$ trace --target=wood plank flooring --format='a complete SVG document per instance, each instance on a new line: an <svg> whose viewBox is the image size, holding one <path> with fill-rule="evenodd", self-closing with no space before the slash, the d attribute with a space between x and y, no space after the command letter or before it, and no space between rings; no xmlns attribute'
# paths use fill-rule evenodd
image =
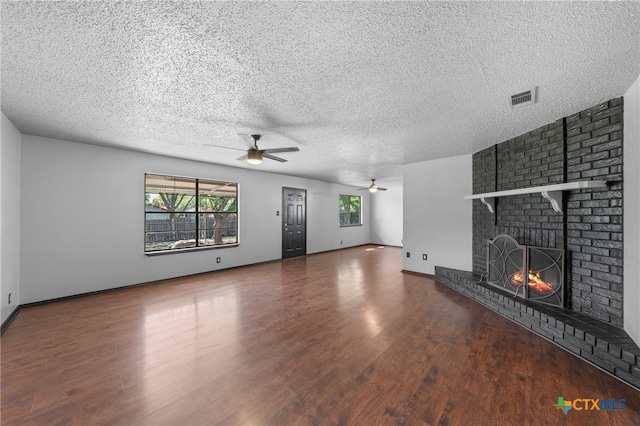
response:
<svg viewBox="0 0 640 426"><path fill-rule="evenodd" d="M401 249L363 246L299 258L178 279L22 309L1 340L1 424L234 425L333 425L414 424L443 425L640 424L640 393L554 345L429 278L401 272ZM553 406L561 395L566 399L626 399L626 410L570 410L566 415Z"/></svg>

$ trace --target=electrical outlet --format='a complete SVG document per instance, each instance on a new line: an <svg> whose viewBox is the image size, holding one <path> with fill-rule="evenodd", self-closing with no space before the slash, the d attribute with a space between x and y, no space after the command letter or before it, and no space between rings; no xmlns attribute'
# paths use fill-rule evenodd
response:
<svg viewBox="0 0 640 426"><path fill-rule="evenodd" d="M340 242L341 246L343 243L342 239Z"/></svg>
<svg viewBox="0 0 640 426"><path fill-rule="evenodd" d="M407 252L406 255L407 258L410 258L410 252Z"/></svg>
<svg viewBox="0 0 640 426"><path fill-rule="evenodd" d="M8 296L8 304L11 304L11 299L12 293L9 293Z"/></svg>
<svg viewBox="0 0 640 426"><path fill-rule="evenodd" d="M216 263L221 263L221 257L217 257L216 259Z"/></svg>
<svg viewBox="0 0 640 426"><path fill-rule="evenodd" d="M427 254L423 254L423 260L427 260Z"/></svg>
<svg viewBox="0 0 640 426"><path fill-rule="evenodd" d="M278 211L276 211L276 216L279 216L280 212Z"/></svg>

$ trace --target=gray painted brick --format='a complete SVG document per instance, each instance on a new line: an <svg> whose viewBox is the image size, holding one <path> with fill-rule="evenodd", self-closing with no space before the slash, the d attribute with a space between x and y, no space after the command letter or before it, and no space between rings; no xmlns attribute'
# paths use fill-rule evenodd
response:
<svg viewBox="0 0 640 426"><path fill-rule="evenodd" d="M569 281L570 308L620 326L622 315L621 303L623 267L621 263L622 253L622 99L618 98L598 105L567 117L567 128L563 130L563 119L559 120L474 154L473 159L473 193L512 189L555 182L573 181L581 179L604 179L615 183L606 189L572 191L566 195L566 212L559 214L551 210L547 201L536 195L502 198L497 201L496 216L489 214L479 202L473 204L473 269L476 273L486 268L486 240L501 232L509 233L522 243L547 247L566 246ZM566 171L564 159L565 151L563 137L564 130L568 138L566 148ZM554 341L561 337L552 333Z"/></svg>

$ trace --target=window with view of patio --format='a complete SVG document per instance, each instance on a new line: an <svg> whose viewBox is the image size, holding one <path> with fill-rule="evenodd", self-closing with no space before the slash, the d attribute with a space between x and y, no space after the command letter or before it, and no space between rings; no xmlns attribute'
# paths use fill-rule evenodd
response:
<svg viewBox="0 0 640 426"><path fill-rule="evenodd" d="M212 180L147 173L145 177L145 252L157 252L191 248L203 248L238 244L238 185L234 182Z"/></svg>

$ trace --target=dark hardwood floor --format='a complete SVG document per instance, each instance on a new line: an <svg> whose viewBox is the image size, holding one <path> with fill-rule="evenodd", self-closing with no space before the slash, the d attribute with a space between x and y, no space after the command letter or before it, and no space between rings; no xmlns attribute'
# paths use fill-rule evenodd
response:
<svg viewBox="0 0 640 426"><path fill-rule="evenodd" d="M302 424L416 424L447 425L640 424L640 393L543 339L427 277L402 273L401 249L366 246L179 279L26 308L22 310L2 338L2 424L56 425L131 424L226 424L279 425ZM578 410L584 403L565 414L554 406L560 396L566 399L626 399L626 410Z"/></svg>

